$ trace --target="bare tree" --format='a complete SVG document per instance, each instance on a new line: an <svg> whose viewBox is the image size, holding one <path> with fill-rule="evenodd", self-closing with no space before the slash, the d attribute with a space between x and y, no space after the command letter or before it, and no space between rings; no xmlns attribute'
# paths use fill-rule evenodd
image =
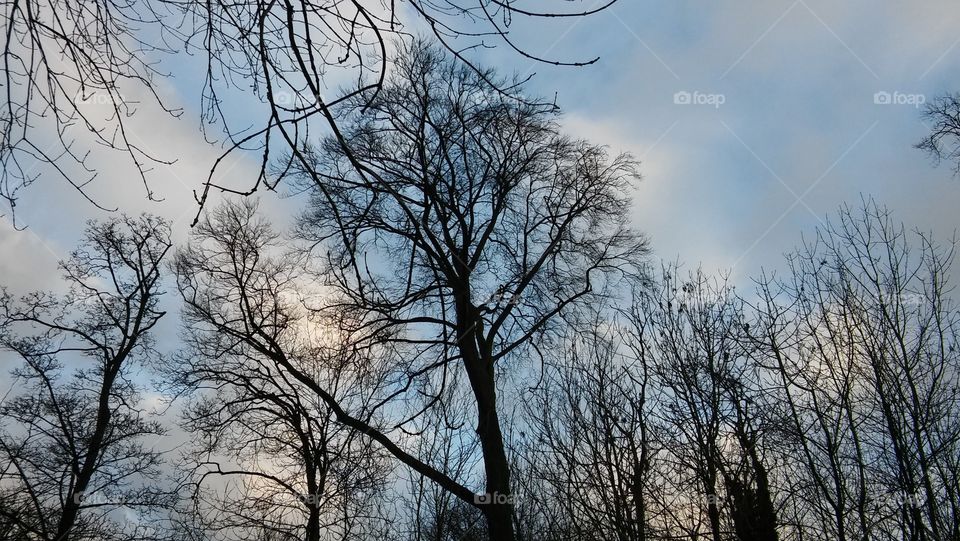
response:
<svg viewBox="0 0 960 541"><path fill-rule="evenodd" d="M151 215L90 224L83 243L62 266L71 291L63 297L38 292L16 300L5 292L0 300L0 346L16 354L23 363L13 373L19 392L0 406L0 505L0 520L5 526L5 537L65 541L77 539L141 539L149 537L145 524L128 528L119 520L125 512L145 519L168 501L156 485L160 458L150 439L163 437L165 430L150 418L137 389L136 367L155 357L150 332L165 314L159 309L161 261L170 247L169 224Z"/></svg>
<svg viewBox="0 0 960 541"><path fill-rule="evenodd" d="M784 445L777 408L761 369L753 363L745 336L743 307L732 288L697 271L682 277L676 265L665 266L655 281L635 290L628 308L614 311L617 317L597 318L589 331L580 329L555 349L556 365L548 364L542 380L527 396L523 425L532 437L522 439L525 461L521 469L538 512L531 528L545 539L616 539L621 540L698 538L750 540L777 540L782 525L777 506L786 498L777 492Z"/></svg>
<svg viewBox="0 0 960 541"><path fill-rule="evenodd" d="M386 470L369 438L337 422L332 408L261 349L258 340L268 340L342 406L365 410L379 384L374 361L352 346L351 338L335 328L306 319L296 300L304 291L297 279L297 259L277 253L277 236L266 223L255 218L256 206L250 202L225 204L206 216L194 230L188 247L178 252L174 262L179 290L186 302L184 315L186 350L169 368L178 386L195 397L185 412L185 427L198 438L188 458L194 484L193 498L198 512L207 526L232 539L247 539L251 530L276 539L331 540L367 539L371 527L383 527L375 513L375 494L382 489Z"/></svg>
<svg viewBox="0 0 960 541"><path fill-rule="evenodd" d="M144 41L143 27L161 22L151 4L124 0L97 0L93 2L75 2L67 0L25 0L4 3L0 10L4 39L1 81L4 95L0 109L0 195L14 212L19 191L41 177L44 170L39 164L49 165L47 172L60 176L93 203L85 189L97 174L88 164L91 146L76 142L78 136L87 135L97 143L124 153L139 172L150 198L154 196L146 182L145 172L151 162L163 161L139 144L139 139L128 131L128 119L139 106L127 93L144 89L171 114L180 114L176 110L165 107L157 96L153 79L155 72L148 55L159 48Z"/></svg>
<svg viewBox="0 0 960 541"><path fill-rule="evenodd" d="M957 540L956 460L960 420L958 404L957 312L948 295L947 282L954 246L939 247L924 233L914 237L918 244L912 247L904 228L895 224L886 210L867 200L860 209L842 208L838 222L829 224L790 259L790 272L781 281L762 280L758 322L750 333L759 344L772 374L780 380L780 397L788 405L794 427L798 462L797 493L806 511L805 539L874 539Z"/></svg>
<svg viewBox="0 0 960 541"><path fill-rule="evenodd" d="M932 125L930 134L917 144L916 148L926 151L938 164L944 160L952 163L955 175L960 173L960 92L937 97L925 106L923 118Z"/></svg>
<svg viewBox="0 0 960 541"><path fill-rule="evenodd" d="M641 541L652 538L649 523L653 458L657 451L650 424L651 409L655 408L655 391L650 388L648 337L645 320L629 316L621 328L616 322L597 319L592 330L585 332L575 331L558 350L542 381L526 395L524 421L526 433L521 439L523 462L517 467L529 477L522 493L532 501L524 501L534 515L530 539L555 539Z"/></svg>
<svg viewBox="0 0 960 541"><path fill-rule="evenodd" d="M724 442L727 418L731 411L725 391L726 379L737 377L739 372L737 329L739 322L739 309L729 290L722 284L716 284L699 270L683 278L676 267L665 267L648 318L653 329L655 354L652 369L657 385L663 388L661 406L655 414L658 418L666 453L664 459L678 470L689 474L689 480L679 477L673 491L684 496L693 504L689 510L679 508L673 519L676 525L689 524L689 535L702 535L698 519L707 518L706 530L714 541L723 540L729 527L729 516L724 511Z"/></svg>
<svg viewBox="0 0 960 541"><path fill-rule="evenodd" d="M300 225L300 236L316 244L334 295L318 312L348 310L359 314L358 335L397 337L395 343L405 345L410 380L442 379L449 370L462 370L471 387L485 475L485 491L493 502L482 506L492 540L513 539L510 473L497 402L498 375L509 371L537 348L538 337L561 329L560 314L573 318L581 304L600 301L617 278L637 275L637 259L645 253L645 241L627 228L628 191L635 164L628 156L609 157L604 149L562 136L551 113L536 105L488 90L495 74L467 69L436 48L415 43L397 61L396 69L373 100L354 99L341 136L346 145L333 138L303 153L310 156L310 167L298 172L312 194L311 204ZM457 483L449 488L472 504L474 493Z"/></svg>
<svg viewBox="0 0 960 541"><path fill-rule="evenodd" d="M476 440L462 430L463 426L469 422L469 387L452 380L433 408L425 412L417 429L409 434L417 440L417 455L449 477L460 480L474 477L479 450ZM480 541L486 539L486 531L483 514L474 506L463 501L422 474L412 474L407 481L409 488L404 498L409 534L401 538L413 541Z"/></svg>

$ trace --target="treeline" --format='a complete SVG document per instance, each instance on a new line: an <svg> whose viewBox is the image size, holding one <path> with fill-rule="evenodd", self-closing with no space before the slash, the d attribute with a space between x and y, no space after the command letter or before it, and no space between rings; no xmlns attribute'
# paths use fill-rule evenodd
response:
<svg viewBox="0 0 960 541"><path fill-rule="evenodd" d="M787 257L785 273L757 277L755 290L737 292L724 281L697 271L683 274L676 266L663 267L654 285L635 294L631 305L590 332L571 336L523 407L531 434L518 440L524 509L529 514L531 539L679 539L798 540L959 539L960 428L957 313L949 284L954 245L939 246L928 235L907 233L885 210L868 201L858 208L845 208L808 243Z"/></svg>
<svg viewBox="0 0 960 541"><path fill-rule="evenodd" d="M84 243L62 264L69 293L1 297L0 343L14 363L13 388L0 406L0 539L75 540L655 540L960 540L960 382L957 309L950 284L954 246L907 230L871 200L846 208L785 260L784 268L736 289L722 277L673 265L651 266L644 237L628 228L634 161L561 133L553 105L491 90L520 84L458 64L441 51L419 43L407 49L376 95L349 98L342 105L343 130L316 144L302 144L279 167L296 178L310 199L292 231L277 232L249 200L230 201L206 211L183 246L172 247L169 224L150 215L90 224ZM176 348L159 347L156 329L172 296L180 307L182 327ZM174 398L172 414L155 416L157 391Z"/></svg>

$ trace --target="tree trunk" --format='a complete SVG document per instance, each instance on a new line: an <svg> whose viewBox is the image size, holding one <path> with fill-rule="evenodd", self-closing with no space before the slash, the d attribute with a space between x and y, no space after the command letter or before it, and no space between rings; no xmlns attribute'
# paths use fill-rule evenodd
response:
<svg viewBox="0 0 960 541"><path fill-rule="evenodd" d="M87 446L84 461L77 472L75 482L65 503L57 525L55 541L69 541L83 498L87 497L86 491L97 467L100 456L103 451L103 443L112 418L112 412L109 401L111 392L120 367L124 361L129 350L124 349L114 359L110 360L104 374L99 395L97 414L94 431Z"/></svg>
<svg viewBox="0 0 960 541"><path fill-rule="evenodd" d="M474 361L468 360L467 372L477 401L478 418L477 425L477 433L480 440L486 477L486 495L481 507L487 522L490 541L514 541L512 517L513 500L510 485L510 474L498 415L496 409L496 395L492 364L482 361L478 356Z"/></svg>
<svg viewBox="0 0 960 541"><path fill-rule="evenodd" d="M458 302L459 314L458 345L477 405L477 432L482 451L486 481L486 492L479 506L485 517L490 541L514 541L513 514L513 497L510 486L510 472L496 405L496 387L492 355L481 348L483 332L483 320L469 301L469 293Z"/></svg>
<svg viewBox="0 0 960 541"><path fill-rule="evenodd" d="M716 479L717 475L713 465L708 462L707 471L703 477L703 483L707 497L709 498L707 512L711 530L711 539L714 541L721 541L721 526L719 506L719 501L717 497L716 484Z"/></svg>

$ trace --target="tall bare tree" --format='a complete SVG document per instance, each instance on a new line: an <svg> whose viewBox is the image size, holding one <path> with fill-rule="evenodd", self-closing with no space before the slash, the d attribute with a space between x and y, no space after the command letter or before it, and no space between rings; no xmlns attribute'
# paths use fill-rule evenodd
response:
<svg viewBox="0 0 960 541"><path fill-rule="evenodd" d="M376 491L382 490L386 470L379 453L362 433L338 423L331 407L261 348L265 340L341 405L360 412L367 408L379 385L374 359L364 355L340 329L309 320L296 300L307 292L297 276L301 269L294 257L283 257L270 226L255 216L256 206L248 201L226 204L210 212L193 231L189 246L179 251L174 261L178 287L185 301L184 322L185 351L168 367L176 384L193 397L184 414L185 428L198 439L188 456L196 510L208 527L231 539L247 539L251 530L280 539L302 539L307 541L369 539L371 527L384 528L376 513Z"/></svg>
<svg viewBox="0 0 960 541"><path fill-rule="evenodd" d="M150 333L165 314L158 307L161 294L161 262L170 247L169 224L151 215L89 224L83 243L62 266L71 291L64 296L36 292L17 300L5 292L0 299L0 346L16 354L23 363L12 372L19 391L0 407L0 517L6 538L60 541L87 539L141 539L149 537L142 527L123 525L124 512L146 518L169 501L156 486L160 456L153 446L166 430L149 417L138 390L137 368L155 357Z"/></svg>
<svg viewBox="0 0 960 541"><path fill-rule="evenodd" d="M529 539L642 541L653 538L650 527L653 457L657 451L650 420L656 397L650 383L649 331L644 320L629 314L625 324L597 319L592 331L575 330L555 352L540 382L525 395L523 424L525 433L520 439L522 462L516 467L524 474L523 503L530 511L532 524L528 529Z"/></svg>
<svg viewBox="0 0 960 541"><path fill-rule="evenodd" d="M776 540L777 523L763 446L765 438L764 405L758 398L764 393L756 387L743 346L743 305L726 280L711 278L699 269L684 275L676 265L663 267L652 298L636 317L643 318L650 329L652 384L662 393L658 408L654 412L663 450L660 460L679 475L663 474L665 491L689 505L670 506L665 497L660 531L678 529L692 536L704 535L704 529L714 541L730 538ZM705 517L705 528L700 522Z"/></svg>
<svg viewBox="0 0 960 541"><path fill-rule="evenodd" d="M790 258L790 270L782 281L762 280L758 321L750 332L773 376L779 380L779 396L788 407L797 449L797 496L806 510L803 538L957 540L956 463L960 425L956 307L950 299L948 282L954 245L938 246L925 234L910 235L893 221L888 211L868 200L859 208L843 207L838 218Z"/></svg>
<svg viewBox="0 0 960 541"><path fill-rule="evenodd" d="M300 236L316 245L333 292L330 301L317 310L349 310L360 315L359 335L395 337L405 346L410 380L441 379L448 370L462 370L471 387L485 475L485 491L493 502L482 505L492 540L513 539L510 473L497 403L499 375L516 369L537 347L539 337L562 328L560 315L572 319L582 305L603 299L617 279L638 275L637 259L646 252L645 241L627 227L628 193L636 166L628 156L609 157L605 149L561 135L554 115L541 106L491 91L487 81L498 80L493 72L467 69L441 50L417 42L398 58L395 70L372 100L352 99L340 138L328 138L317 148L303 149L310 166L297 172L313 196L300 226ZM460 487L454 491L473 503L473 492Z"/></svg>

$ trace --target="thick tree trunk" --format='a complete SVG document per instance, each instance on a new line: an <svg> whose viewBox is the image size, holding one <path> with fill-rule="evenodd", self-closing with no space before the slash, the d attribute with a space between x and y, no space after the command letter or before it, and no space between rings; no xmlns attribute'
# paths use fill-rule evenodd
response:
<svg viewBox="0 0 960 541"><path fill-rule="evenodd" d="M321 528L320 519L320 500L323 489L322 485L318 483L315 466L311 456L306 462L306 473L308 492L305 503L308 509L307 519L305 529L304 541L320 541Z"/></svg>
<svg viewBox="0 0 960 541"><path fill-rule="evenodd" d="M707 503L707 513L710 525L712 541L721 541L721 525L719 507L719 502L717 499L716 487L717 481L717 474L715 469L712 465L708 463L707 470L704 474L702 480L705 491L705 493L710 499Z"/></svg>
<svg viewBox="0 0 960 541"><path fill-rule="evenodd" d="M103 452L104 439L112 418L112 412L109 401L111 392L120 367L124 361L129 350L125 349L109 362L100 390L94 431L86 447L84 461L76 472L73 487L64 505L58 521L55 541L69 541L82 504L83 499L89 496L86 492L97 467L100 456Z"/></svg>
<svg viewBox="0 0 960 541"><path fill-rule="evenodd" d="M496 408L496 396L493 366L477 358L474 365L467 368L469 378L475 394L478 412L477 433L480 440L486 477L486 495L481 507L487 522L490 541L513 541L514 537L512 518L513 501L510 485L510 472L503 442L503 438Z"/></svg>
<svg viewBox="0 0 960 541"><path fill-rule="evenodd" d="M635 541L646 541L646 502L643 491L643 481L647 473L646 462L646 458L642 458L635 462L633 476L631 486L631 494L633 499L634 509L634 518L631 536ZM645 450L642 454L646 454Z"/></svg>
<svg viewBox="0 0 960 541"><path fill-rule="evenodd" d="M319 510L315 505L311 505L309 508L308 518L305 530L305 541L320 541L320 515Z"/></svg>
<svg viewBox="0 0 960 541"><path fill-rule="evenodd" d="M513 514L513 497L510 486L510 472L497 410L496 397L496 388L493 359L489 352L482 350L478 339L482 334L483 321L469 300L469 293L466 293L459 304L460 326L458 330L459 347L467 374L476 400L478 418L477 431L482 450L486 480L486 491L483 501L478 502L487 522L489 541L514 541Z"/></svg>
<svg viewBox="0 0 960 541"><path fill-rule="evenodd" d="M743 473L734 473L724 472L724 479L730 499L731 513L737 538L741 541L778 541L776 508L772 500L766 468L756 450L757 446L756 440L748 436L744 428L740 425L737 436L741 447L747 454L737 469Z"/></svg>

